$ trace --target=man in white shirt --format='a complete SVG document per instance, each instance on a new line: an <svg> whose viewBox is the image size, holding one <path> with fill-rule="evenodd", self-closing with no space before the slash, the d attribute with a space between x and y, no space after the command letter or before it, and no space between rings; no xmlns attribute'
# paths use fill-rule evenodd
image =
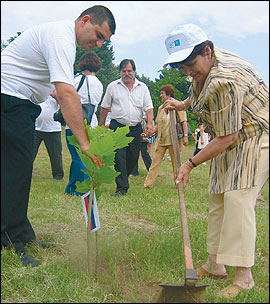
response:
<svg viewBox="0 0 270 304"><path fill-rule="evenodd" d="M96 47L101 47L104 41L109 40L114 33L116 25L113 15L106 7L98 5L87 9L74 21L61 21L42 24L25 31L5 48L1 53L1 199L1 246L8 248L14 248L16 253L20 255L23 265L37 266L40 262L29 257L24 248L27 243L34 242L46 249L50 244L37 241L34 231L27 217L27 213L33 164L33 137L36 117L40 114L40 106L37 104L43 102L56 89L57 99L65 119L79 143L83 152L90 157L97 167L102 167L102 162L96 156L87 153L90 144L84 128L82 109L80 99L73 84L74 73L73 68L76 52L76 46L78 45L87 50Z"/></svg>
<svg viewBox="0 0 270 304"><path fill-rule="evenodd" d="M111 196L117 196L126 194L129 188L128 176L131 174L138 160L140 151L140 137L143 131L141 124L144 110L146 113L147 120L146 131L146 138L150 135L153 129L153 105L149 90L146 85L135 78L136 68L134 61L131 59L124 59L120 64L121 78L112 82L108 86L101 104L100 121L100 125L104 125L108 111L111 111L111 116L110 129L115 130L119 127L130 126L130 133L127 135L134 137L133 141L126 147L116 151L115 160L115 170L121 174L116 177L116 192Z"/></svg>

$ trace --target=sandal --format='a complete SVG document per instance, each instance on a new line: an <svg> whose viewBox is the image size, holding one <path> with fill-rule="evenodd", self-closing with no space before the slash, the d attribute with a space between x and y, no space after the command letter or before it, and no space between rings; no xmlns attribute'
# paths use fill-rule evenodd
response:
<svg viewBox="0 0 270 304"><path fill-rule="evenodd" d="M236 297L239 293L243 291L247 291L251 289L246 289L242 288L239 286L235 284L230 284L229 286L225 288L220 292L218 294L219 297L226 298L231 298Z"/></svg>
<svg viewBox="0 0 270 304"><path fill-rule="evenodd" d="M227 278L228 274L216 275L205 270L205 269L201 267L196 270L198 275L198 278L206 278L206 277L210 278L219 279L223 279Z"/></svg>

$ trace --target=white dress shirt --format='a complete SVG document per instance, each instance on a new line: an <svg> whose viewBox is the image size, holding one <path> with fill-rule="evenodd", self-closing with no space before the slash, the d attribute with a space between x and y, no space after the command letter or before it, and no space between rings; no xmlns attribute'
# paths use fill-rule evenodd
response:
<svg viewBox="0 0 270 304"><path fill-rule="evenodd" d="M142 121L143 112L153 108L153 105L149 90L145 84L135 79L135 82L131 91L127 88L121 78L112 82L108 85L107 89L101 104L101 107L107 109L111 108L111 119L115 119L120 123L124 125L131 126L135 126Z"/></svg>

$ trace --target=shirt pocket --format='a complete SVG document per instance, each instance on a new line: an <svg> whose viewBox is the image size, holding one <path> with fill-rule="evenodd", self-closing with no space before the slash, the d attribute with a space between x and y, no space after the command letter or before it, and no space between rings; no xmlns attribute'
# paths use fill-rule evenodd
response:
<svg viewBox="0 0 270 304"><path fill-rule="evenodd" d="M135 94L130 95L131 100L133 105L138 108L142 108L143 106L143 96L142 92L140 95L138 92L133 93Z"/></svg>

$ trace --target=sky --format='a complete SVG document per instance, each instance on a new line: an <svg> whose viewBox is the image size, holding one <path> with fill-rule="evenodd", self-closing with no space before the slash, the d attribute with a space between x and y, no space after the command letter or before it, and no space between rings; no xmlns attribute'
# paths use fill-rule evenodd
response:
<svg viewBox="0 0 270 304"><path fill-rule="evenodd" d="M215 45L226 49L237 54L252 64L269 85L269 1L264 1L1 1L1 40L5 40L35 25L47 22L68 19L74 20L86 9L94 5L104 5L112 11L116 21L116 32L111 39L115 57L114 64L119 64L123 58L134 59L138 74L148 77L152 80L159 78L160 72L168 56L165 44L166 37L175 27L188 23L192 23L197 25L205 31L208 37Z"/></svg>

